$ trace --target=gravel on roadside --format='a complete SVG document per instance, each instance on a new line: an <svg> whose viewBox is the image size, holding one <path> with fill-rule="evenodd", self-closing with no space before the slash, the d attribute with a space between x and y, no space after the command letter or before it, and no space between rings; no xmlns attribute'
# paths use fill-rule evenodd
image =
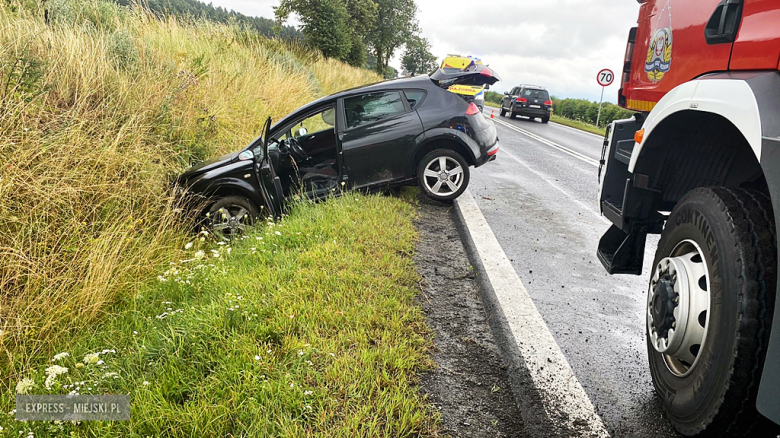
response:
<svg viewBox="0 0 780 438"><path fill-rule="evenodd" d="M453 214L453 205L436 203L420 195L419 217L416 224L420 233L415 259L422 281L422 306L434 335L433 359L437 367L422 376L421 390L441 413L442 433L454 437L521 437L525 435L519 409L510 387L506 367L493 337L479 293L478 284L457 230Z"/></svg>

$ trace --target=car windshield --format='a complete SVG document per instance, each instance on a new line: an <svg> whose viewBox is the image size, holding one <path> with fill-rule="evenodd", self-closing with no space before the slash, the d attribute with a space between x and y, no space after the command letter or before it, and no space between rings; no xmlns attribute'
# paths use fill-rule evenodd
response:
<svg viewBox="0 0 780 438"><path fill-rule="evenodd" d="M547 91L543 90L533 89L524 89L522 95L524 97L529 98L539 99L543 99L547 100L548 99L548 95Z"/></svg>

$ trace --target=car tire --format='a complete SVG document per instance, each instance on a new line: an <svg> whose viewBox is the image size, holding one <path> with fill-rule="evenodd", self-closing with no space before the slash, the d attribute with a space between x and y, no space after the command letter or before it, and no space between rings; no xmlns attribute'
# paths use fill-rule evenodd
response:
<svg viewBox="0 0 780 438"><path fill-rule="evenodd" d="M454 200L466 190L470 179L469 165L463 157L455 151L447 149L438 149L429 153L418 163L417 172L418 185L428 197L434 200L444 202ZM447 175L441 175L441 163L445 164Z"/></svg>
<svg viewBox="0 0 780 438"><path fill-rule="evenodd" d="M237 236L242 235L248 227L255 223L260 217L260 212L257 206L249 199L243 196L235 196L224 197L218 200L210 206L206 214L206 225L217 236L228 239Z"/></svg>
<svg viewBox="0 0 780 438"><path fill-rule="evenodd" d="M542 116L541 121L543 124L547 124L549 121L549 117L543 117Z"/></svg>
<svg viewBox="0 0 780 438"><path fill-rule="evenodd" d="M500 116L503 117L506 115L506 111L503 107L503 105L500 109Z"/></svg>
<svg viewBox="0 0 780 438"><path fill-rule="evenodd" d="M673 426L684 435L707 434L727 436L777 436L777 427L757 412L755 402L764 362L773 316L777 270L776 234L771 202L765 194L741 189L699 188L687 193L673 209L664 228L655 257L648 293L646 336L649 362L653 385Z"/></svg>
<svg viewBox="0 0 780 438"><path fill-rule="evenodd" d="M510 116L511 119L515 119L517 115L514 111L510 108L509 112Z"/></svg>

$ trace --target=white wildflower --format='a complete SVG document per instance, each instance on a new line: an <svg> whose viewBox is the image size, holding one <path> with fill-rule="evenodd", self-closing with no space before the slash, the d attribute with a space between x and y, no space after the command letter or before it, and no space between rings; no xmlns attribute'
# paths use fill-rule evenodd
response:
<svg viewBox="0 0 780 438"><path fill-rule="evenodd" d="M98 360L96 364L99 365L103 365L104 363L104 361L102 360Z"/></svg>
<svg viewBox="0 0 780 438"><path fill-rule="evenodd" d="M313 391L309 390L308 390L303 393L305 394L303 395L308 396L313 394Z"/></svg>
<svg viewBox="0 0 780 438"><path fill-rule="evenodd" d="M259 355L255 355L254 358L254 359L259 361L260 360L260 356Z"/></svg>
<svg viewBox="0 0 780 438"><path fill-rule="evenodd" d="M35 383L32 379L28 378L24 378L16 384L16 394L28 394L30 390L36 387Z"/></svg>
<svg viewBox="0 0 780 438"><path fill-rule="evenodd" d="M184 248L185 250L189 250L194 244L194 242L190 242L186 244Z"/></svg>
<svg viewBox="0 0 780 438"><path fill-rule="evenodd" d="M281 232L277 231L275 231L275 234L280 236L281 234Z"/></svg>
<svg viewBox="0 0 780 438"><path fill-rule="evenodd" d="M200 250L194 254L194 258L197 260L203 259L205 256L205 255L204 251Z"/></svg>
<svg viewBox="0 0 780 438"><path fill-rule="evenodd" d="M45 370L46 376L47 376L44 385L47 389L51 389L58 375L64 374L68 372L68 368L63 367L56 365L52 365Z"/></svg>
<svg viewBox="0 0 780 438"><path fill-rule="evenodd" d="M141 384L143 384L143 386L147 386L151 384L149 383L151 382L145 381Z"/></svg>
<svg viewBox="0 0 780 438"><path fill-rule="evenodd" d="M90 353L85 356L83 360L83 363L88 365L91 364L96 364L99 360L99 354L97 353Z"/></svg>
<svg viewBox="0 0 780 438"><path fill-rule="evenodd" d="M103 378L107 378L111 377L118 378L119 376L117 372L108 372L103 375Z"/></svg>
<svg viewBox="0 0 780 438"><path fill-rule="evenodd" d="M55 362L70 356L69 353L65 352L54 355L52 362Z"/></svg>

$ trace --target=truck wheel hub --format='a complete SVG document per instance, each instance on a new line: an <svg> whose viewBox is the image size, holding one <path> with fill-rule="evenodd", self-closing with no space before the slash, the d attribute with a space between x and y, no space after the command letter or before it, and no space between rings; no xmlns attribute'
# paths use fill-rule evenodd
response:
<svg viewBox="0 0 780 438"><path fill-rule="evenodd" d="M677 294L674 289L674 280L667 270L659 280L654 289L654 294L651 306L654 327L659 336L663 338L668 338L668 333L675 321L674 310L677 306L676 300L678 301Z"/></svg>
<svg viewBox="0 0 780 438"><path fill-rule="evenodd" d="M688 374L696 363L698 353L706 338L706 329L710 303L708 270L703 254L697 244L690 240L685 240L676 246L670 255L659 262L655 269L649 285L647 307L647 328L651 344L657 352L663 354L668 367L673 374L681 377Z"/></svg>

